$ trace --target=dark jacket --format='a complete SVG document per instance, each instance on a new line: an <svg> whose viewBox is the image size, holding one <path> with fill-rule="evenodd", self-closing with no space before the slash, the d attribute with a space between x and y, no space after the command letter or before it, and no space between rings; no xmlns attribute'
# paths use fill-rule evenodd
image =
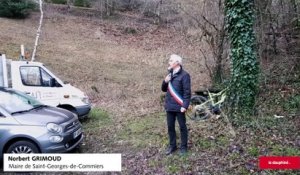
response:
<svg viewBox="0 0 300 175"><path fill-rule="evenodd" d="M183 106L179 105L171 95L169 91L168 90L168 82L167 84L164 80L162 83L162 91L164 92L168 92L166 93L165 104L165 110L168 111L176 112L180 112L180 108L183 107L186 109L188 109L190 101L191 95L191 84L190 75L185 71L181 67L180 71L175 74L176 75L171 76L171 80L170 80L173 86L176 91L183 99Z"/></svg>

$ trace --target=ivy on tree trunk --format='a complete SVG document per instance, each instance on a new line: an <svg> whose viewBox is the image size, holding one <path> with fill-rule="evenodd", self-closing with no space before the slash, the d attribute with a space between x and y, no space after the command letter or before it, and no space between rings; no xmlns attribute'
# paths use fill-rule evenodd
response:
<svg viewBox="0 0 300 175"><path fill-rule="evenodd" d="M229 96L228 100L230 109L229 111L231 115L236 114L250 115L254 113L253 112L256 97L258 89L258 82L259 70L255 45L256 41L253 27L254 23L254 0L225 0L225 6L226 26L229 36L231 47L230 58L231 56L231 80L229 88Z"/></svg>

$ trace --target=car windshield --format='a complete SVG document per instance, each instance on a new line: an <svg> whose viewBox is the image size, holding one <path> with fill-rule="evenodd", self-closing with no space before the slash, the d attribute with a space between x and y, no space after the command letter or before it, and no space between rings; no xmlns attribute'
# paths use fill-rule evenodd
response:
<svg viewBox="0 0 300 175"><path fill-rule="evenodd" d="M21 112L28 111L44 105L32 97L28 95L15 91L0 91L0 105L11 114Z"/></svg>

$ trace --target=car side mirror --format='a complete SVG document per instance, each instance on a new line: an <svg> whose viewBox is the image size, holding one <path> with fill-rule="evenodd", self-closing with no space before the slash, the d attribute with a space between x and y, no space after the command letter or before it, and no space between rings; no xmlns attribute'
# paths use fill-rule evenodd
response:
<svg viewBox="0 0 300 175"><path fill-rule="evenodd" d="M49 83L50 87L55 87L56 86L56 82L55 78L50 78L49 82L50 84Z"/></svg>

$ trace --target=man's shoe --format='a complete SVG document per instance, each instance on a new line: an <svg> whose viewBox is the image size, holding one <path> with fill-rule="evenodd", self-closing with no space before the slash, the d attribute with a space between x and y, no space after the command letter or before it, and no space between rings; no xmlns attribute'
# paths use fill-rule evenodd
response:
<svg viewBox="0 0 300 175"><path fill-rule="evenodd" d="M180 151L180 155L183 156L187 155L187 149L185 148L181 148Z"/></svg>
<svg viewBox="0 0 300 175"><path fill-rule="evenodd" d="M176 151L178 149L175 147L168 147L165 153L167 155L169 155Z"/></svg>

